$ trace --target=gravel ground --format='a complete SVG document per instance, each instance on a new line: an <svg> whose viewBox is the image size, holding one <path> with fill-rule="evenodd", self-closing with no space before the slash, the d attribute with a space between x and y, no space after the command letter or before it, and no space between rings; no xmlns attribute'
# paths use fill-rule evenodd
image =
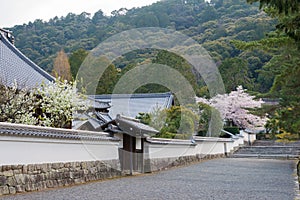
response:
<svg viewBox="0 0 300 200"><path fill-rule="evenodd" d="M241 158L237 159L224 159L212 160L193 165L188 167L178 168L158 173L133 177L129 177L92 183L73 187L45 191L11 196L5 196L0 199L7 200L81 200L118 199L126 199L124 200L137 199L141 200L148 199L186 199L191 199L196 200L200 199L207 200L211 199L222 200L262 199L279 200L294 200L296 196L296 187L294 173L295 162L290 160L276 160L248 159Z"/></svg>

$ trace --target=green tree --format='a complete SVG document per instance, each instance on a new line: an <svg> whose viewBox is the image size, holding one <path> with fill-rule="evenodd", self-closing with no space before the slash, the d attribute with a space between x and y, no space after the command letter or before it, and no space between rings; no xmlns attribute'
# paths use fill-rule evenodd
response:
<svg viewBox="0 0 300 200"><path fill-rule="evenodd" d="M151 13L146 13L144 14L143 14L139 16L137 16L136 21L136 26L139 27L158 27L160 25L159 22L158 18L153 14Z"/></svg>
<svg viewBox="0 0 300 200"><path fill-rule="evenodd" d="M193 69L191 65L181 57L171 52L169 52L164 50L160 50L153 62L154 63L156 63L166 65L176 70L187 79L192 86L194 90L194 91L198 91L198 87L197 83L198 81L196 76L193 72Z"/></svg>
<svg viewBox="0 0 300 200"><path fill-rule="evenodd" d="M169 138L188 139L194 134L198 127L199 116L195 113L189 108L182 106L174 106L170 108L162 110L156 109L150 113L140 113L137 118L141 120L141 122L149 125L155 128L161 132L156 136L158 137L165 138Z"/></svg>
<svg viewBox="0 0 300 200"><path fill-rule="evenodd" d="M266 11L272 16L277 18L279 22L276 27L277 29L282 31L288 35L288 36L296 41L298 45L298 48L300 48L300 11L299 13L300 7L300 2L295 0L246 0L251 3L255 2L259 2L260 4L260 8L265 8Z"/></svg>
<svg viewBox="0 0 300 200"><path fill-rule="evenodd" d="M237 86L241 85L246 88L251 89L253 88L253 83L251 79L250 78L248 70L248 64L245 60L238 58L228 58L220 65L219 69L221 76L222 76L226 91L229 92L235 90L236 87L237 89Z"/></svg>
<svg viewBox="0 0 300 200"><path fill-rule="evenodd" d="M272 69L275 74L272 88L268 96L277 97L281 99L279 108L268 122L267 127L275 133L282 133L281 138L284 135L290 137L291 134L297 135L300 139L300 114L299 110L300 106L300 92L299 88L300 84L299 78L300 72L300 61L299 57L300 53L299 45L300 39L299 29L300 25L299 21L300 17L299 9L300 7L300 1L269 0L250 0L247 2L260 2L260 7L265 9L270 15L278 20L277 31L277 35L271 34L269 38L248 43L241 43L240 47L248 49L259 48L274 52L276 56L273 57L268 64L268 66L278 66Z"/></svg>
<svg viewBox="0 0 300 200"><path fill-rule="evenodd" d="M71 69L71 73L74 80L75 80L77 73L81 65L88 54L88 51L87 51L83 49L79 49L73 52L72 53L69 58L69 61Z"/></svg>
<svg viewBox="0 0 300 200"><path fill-rule="evenodd" d="M96 91L96 94L111 94L113 91L114 87L117 82L118 78L118 72L117 68L113 65L112 64L107 67L107 68L104 72L99 81L98 84Z"/></svg>

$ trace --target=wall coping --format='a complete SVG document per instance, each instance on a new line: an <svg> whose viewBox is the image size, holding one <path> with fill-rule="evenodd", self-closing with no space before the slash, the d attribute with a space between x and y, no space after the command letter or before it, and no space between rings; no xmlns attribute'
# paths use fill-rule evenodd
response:
<svg viewBox="0 0 300 200"><path fill-rule="evenodd" d="M151 144L169 145L180 145L191 146L195 146L197 145L190 140L173 139L156 138L146 138L146 141Z"/></svg>
<svg viewBox="0 0 300 200"><path fill-rule="evenodd" d="M232 143L235 141L233 140L238 140L238 138L234 139L235 138L225 138L209 137L201 137L195 136L194 139L197 142L221 142Z"/></svg>
<svg viewBox="0 0 300 200"><path fill-rule="evenodd" d="M69 140L77 140L100 141L120 141L120 139L113 137L109 137L111 136L107 133L103 132L96 132L77 130L69 129L55 128L36 126L19 124L15 124L3 122L0 122L0 137L3 136L26 137L37 138L58 139Z"/></svg>

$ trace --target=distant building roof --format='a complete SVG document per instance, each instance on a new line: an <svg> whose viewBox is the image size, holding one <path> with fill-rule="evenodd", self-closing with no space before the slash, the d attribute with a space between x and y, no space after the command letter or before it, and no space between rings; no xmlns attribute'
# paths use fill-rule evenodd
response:
<svg viewBox="0 0 300 200"><path fill-rule="evenodd" d="M268 105L279 105L280 101L280 98L262 98L263 102L263 104Z"/></svg>
<svg viewBox="0 0 300 200"><path fill-rule="evenodd" d="M88 101L87 99L89 105L93 108L97 110L108 110L111 106L109 102L105 101L100 101L90 97L88 97Z"/></svg>
<svg viewBox="0 0 300 200"><path fill-rule="evenodd" d="M46 83L54 81L54 78L34 63L17 49L12 43L13 41L12 36L10 36L10 32L0 28L0 83L10 86L16 81L19 87L26 88L30 89L38 86L42 84L43 82Z"/></svg>
<svg viewBox="0 0 300 200"><path fill-rule="evenodd" d="M134 118L140 113L147 113L151 112L155 109L161 109L170 108L174 103L174 96L169 92L167 93L156 93L134 94L123 94L101 95L95 95L90 97L98 101L105 102L109 102L112 106L109 111L109 113L112 118L116 118L118 114L129 117Z"/></svg>

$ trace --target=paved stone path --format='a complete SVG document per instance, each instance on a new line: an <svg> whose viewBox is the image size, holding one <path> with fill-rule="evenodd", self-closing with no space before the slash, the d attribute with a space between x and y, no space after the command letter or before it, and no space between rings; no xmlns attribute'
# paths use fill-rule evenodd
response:
<svg viewBox="0 0 300 200"><path fill-rule="evenodd" d="M2 197L1 200L83 200L116 199L123 199L127 200L134 199L142 200L147 199L173 199L179 199L208 200L212 199L221 200L263 199L278 200L294 200L296 196L296 186L294 174L295 161L289 160L272 160L237 158L233 159L222 159L207 161L187 167L174 169L158 173L145 175L134 177L128 177L124 178L92 183L74 187L58 189L41 192Z"/></svg>

